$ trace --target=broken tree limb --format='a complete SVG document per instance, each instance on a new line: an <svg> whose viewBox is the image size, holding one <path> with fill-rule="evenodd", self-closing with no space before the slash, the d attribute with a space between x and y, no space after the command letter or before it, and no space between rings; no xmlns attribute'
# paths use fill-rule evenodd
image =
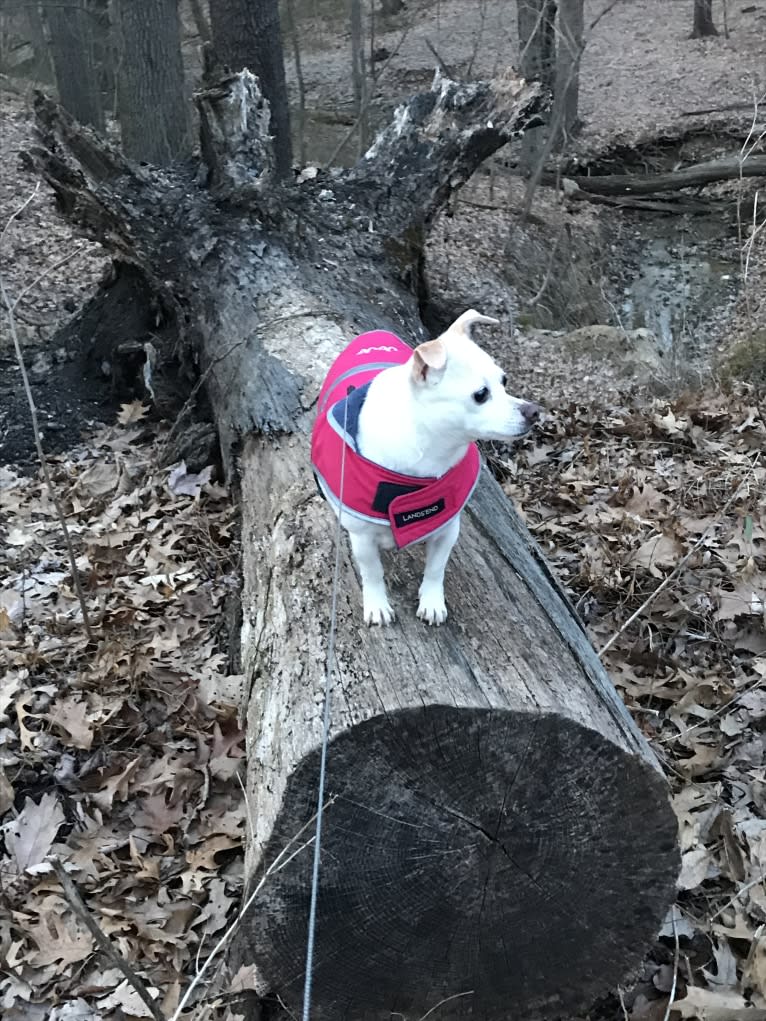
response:
<svg viewBox="0 0 766 1021"><path fill-rule="evenodd" d="M449 568L446 585L452 616L447 626L432 630L415 619L418 551L397 556L388 571L399 622L387 630L362 627L359 584L344 541L337 632L338 671L331 684L332 712L312 1012L317 1019L421 1017L443 1000L439 1015L537 1020L584 1008L638 966L673 897L678 864L675 821L658 764L611 685L567 599L503 493L485 469ZM334 520L317 494L309 466L308 437L320 384L332 360L355 334L371 328L391 329L413 342L425 338L418 312L426 297L422 272L425 232L440 208L483 159L535 119L543 101L537 89L509 75L493 83L456 84L437 75L432 92L411 100L356 167L288 185L264 188L260 140L243 137L243 124L258 126L259 92L245 71L205 94L207 174L184 168L137 175L104 156L108 171L97 179L78 166L75 126L54 106L37 104L46 143L32 157L77 222L98 236L98 223L113 228L101 238L151 286L184 351L193 351L218 427L224 463L241 497L243 558L242 655L247 687L248 802L253 836L245 859L250 890L288 844L291 852L268 877L240 929L232 963L256 963L262 993L274 993L296 1014L302 994L311 851L329 614Z"/></svg>
<svg viewBox="0 0 766 1021"><path fill-rule="evenodd" d="M612 196L629 195L635 196L650 195L693 187L699 187L725 180L735 180L741 177L755 177L766 176L766 156L750 156L745 159L733 157L696 164L668 173L649 175L597 175L567 176L567 180L583 191L595 194ZM545 174L542 183L549 184L558 183L558 174Z"/></svg>
<svg viewBox="0 0 766 1021"><path fill-rule="evenodd" d="M565 192L566 199L574 201L585 201L592 204L603 205L619 208L673 215L684 213L695 215L709 215L714 208L716 204L694 201L681 196L663 200L659 198L642 197L625 195L615 196L588 192L578 188L568 188Z"/></svg>

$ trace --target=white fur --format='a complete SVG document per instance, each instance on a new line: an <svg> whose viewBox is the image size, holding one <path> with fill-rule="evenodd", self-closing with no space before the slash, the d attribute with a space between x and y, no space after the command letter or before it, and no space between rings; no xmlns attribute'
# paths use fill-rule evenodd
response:
<svg viewBox="0 0 766 1021"><path fill-rule="evenodd" d="M463 458L471 442L482 439L508 440L524 435L531 427L534 416L531 410L538 407L506 394L502 369L468 337L472 323L498 323L470 309L456 320L439 339L417 348L406 364L384 370L373 379L360 414L357 440L361 455L395 472L422 477L440 477ZM346 517L341 520L347 530L362 580L364 621L369 624L389 624L395 617L386 590L379 550L395 547L390 528ZM418 617L430 624L442 624L447 618L443 587L446 564L460 531L459 515L451 523L426 541L426 565L419 593ZM481 404L473 396L486 387L491 395Z"/></svg>

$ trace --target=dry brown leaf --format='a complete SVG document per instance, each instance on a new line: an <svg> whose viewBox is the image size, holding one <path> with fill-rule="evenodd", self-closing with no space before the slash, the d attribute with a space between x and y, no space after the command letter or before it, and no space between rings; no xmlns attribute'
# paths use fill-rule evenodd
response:
<svg viewBox="0 0 766 1021"><path fill-rule="evenodd" d="M219 853L241 845L241 841L224 834L220 834L206 839L200 846L186 853L186 858L190 866L195 869L199 868L214 869L218 867L216 857Z"/></svg>
<svg viewBox="0 0 766 1021"><path fill-rule="evenodd" d="M57 701L46 716L51 726L64 733L63 744L86 750L91 747L93 740L93 727L89 719L89 712L87 704L77 696L68 696Z"/></svg>
<svg viewBox="0 0 766 1021"><path fill-rule="evenodd" d="M135 401L121 405L121 410L117 416L117 421L124 426L141 420L148 414L149 408L140 401L135 399Z"/></svg>
<svg viewBox="0 0 766 1021"><path fill-rule="evenodd" d="M37 948L29 954L28 962L32 967L41 968L51 965L67 966L85 959L92 953L94 945L92 935L69 913L66 923L63 916L64 902L53 898L48 898L46 910L42 913L40 922L29 927L28 931Z"/></svg>
<svg viewBox="0 0 766 1021"><path fill-rule="evenodd" d="M93 464L78 476L76 490L80 493L89 497L102 497L114 492L120 481L120 470L116 463L101 461Z"/></svg>
<svg viewBox="0 0 766 1021"><path fill-rule="evenodd" d="M60 827L65 821L65 817L55 794L47 793L42 795L38 804L27 797L23 808L17 817L5 826L5 840L9 851L13 857L20 873L43 862L50 851Z"/></svg>
<svg viewBox="0 0 766 1021"><path fill-rule="evenodd" d="M152 1016L148 1007L134 989L127 981L123 981L113 992L97 1001L102 1012L111 1011L115 1009L121 1009L128 1017L143 1018L148 1018ZM149 993L156 998L158 991L154 988L149 987Z"/></svg>
<svg viewBox="0 0 766 1021"><path fill-rule="evenodd" d="M646 568L655 578L663 578L665 573L661 568L671 568L675 566L682 555L682 548L676 538L665 534L652 536L643 542L639 548L631 557L631 563Z"/></svg>
<svg viewBox="0 0 766 1021"><path fill-rule="evenodd" d="M0 765L0 817L2 817L14 803L14 790L7 776L4 768Z"/></svg>
<svg viewBox="0 0 766 1021"><path fill-rule="evenodd" d="M169 469L168 482L168 488L174 496L186 495L198 498L204 486L210 482L213 469L212 466L207 466L199 473L191 473L187 471L185 463L183 461Z"/></svg>
<svg viewBox="0 0 766 1021"><path fill-rule="evenodd" d="M663 432L671 436L679 436L684 434L688 429L690 424L687 418L680 417L676 417L672 409L668 409L665 415L654 414L653 419L656 426Z"/></svg>
<svg viewBox="0 0 766 1021"><path fill-rule="evenodd" d="M119 775L109 778L104 784L101 790L91 795L93 801L104 810L111 809L114 798L124 802L128 796L130 781L139 767L140 759L136 758L129 763Z"/></svg>
<svg viewBox="0 0 766 1021"><path fill-rule="evenodd" d="M682 1019L696 1019L696 1021L766 1021L766 1010L761 1006L753 1006L739 993L732 991L715 991L696 986L689 986L684 999L674 1001L672 1010L680 1012Z"/></svg>
<svg viewBox="0 0 766 1021"><path fill-rule="evenodd" d="M749 982L762 998L766 999L766 933L761 925L758 933L753 941L745 968L744 978Z"/></svg>
<svg viewBox="0 0 766 1021"><path fill-rule="evenodd" d="M749 615L763 617L766 604L766 575L760 574L743 577L732 590L720 590L719 603L715 616L717 620L732 620L739 616Z"/></svg>
<svg viewBox="0 0 766 1021"><path fill-rule="evenodd" d="M681 871L677 883L679 890L688 890L699 886L707 876L712 864L712 858L708 848L700 847L687 852L682 856Z"/></svg>

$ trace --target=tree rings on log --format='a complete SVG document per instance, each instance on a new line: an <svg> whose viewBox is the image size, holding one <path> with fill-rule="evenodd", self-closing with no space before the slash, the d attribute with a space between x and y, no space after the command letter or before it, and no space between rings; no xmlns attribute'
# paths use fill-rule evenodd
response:
<svg viewBox="0 0 766 1021"><path fill-rule="evenodd" d="M599 733L557 714L433 705L378 715L340 734L328 747L327 806L323 822L312 1018L386 1019L397 1014L416 1021L442 1001L438 1017L551 1018L584 1005L621 981L637 964L661 925L677 876L676 826L661 775L645 760L620 748ZM244 922L247 936L242 940L267 987L299 1015L303 989L319 752L308 753L290 777L262 863L267 869L288 845L287 864L268 875Z"/></svg>

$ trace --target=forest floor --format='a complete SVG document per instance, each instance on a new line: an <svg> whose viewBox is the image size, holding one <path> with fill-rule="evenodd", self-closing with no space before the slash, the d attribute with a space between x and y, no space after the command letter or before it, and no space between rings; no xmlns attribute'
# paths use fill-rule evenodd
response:
<svg viewBox="0 0 766 1021"><path fill-rule="evenodd" d="M93 633L86 632L54 506L30 456L28 416L5 316L0 319L0 652L5 672L0 678L0 1003L5 1021L83 1021L150 1016L115 961L99 950L46 862L51 853L67 863L89 910L116 949L155 991L167 1019L236 913L241 892L245 805L236 781L244 750L236 714L239 678L229 674L225 610L237 590L237 511L210 472L160 467L168 429L142 403L70 378L68 352L55 346L56 331L89 295L108 262L101 248L78 239L54 209L49 192L18 167L18 153L34 141L25 98L3 91L0 102L0 273L17 311L17 326L39 408L54 488L66 512ZM731 216L722 219L720 243L739 272L739 297L726 296L686 338L672 371L638 380L620 352L566 347L572 308L584 290L610 326L621 326L613 298L621 277L603 264L622 258L621 238L643 239L630 215L569 206L549 190L538 193L533 227L518 227L521 185L502 176L502 158L495 176L479 175L430 238L428 270L435 301L447 312L468 303L502 316L506 330L492 350L512 368L514 390L547 406L547 421L518 448L488 450L495 471L578 607L610 674L668 774L684 857L677 906L634 986L611 995L581 1018L593 1021L765 1021L766 1012L766 404L757 386L717 380L717 350L763 329L764 260L757 239ZM687 139L690 124L717 140L745 137L759 86L766 22L763 4L728 6L729 38L690 41L691 4L635 0L613 4L593 29L583 63L581 154L624 147L666 158L657 138ZM425 39L458 71L491 72L515 54L514 6L491 0L470 8L458 1L411 3L376 41L395 53L380 80L386 105L430 81L434 61ZM347 41L320 0L297 5L311 108L348 110ZM576 239L568 261L591 266L578 277L551 281L548 331L533 328L531 301L550 263L515 255L544 247L562 231ZM200 982L204 998L183 1017L225 1017L220 993L252 984L252 975L225 976L216 957ZM744 108L688 119L687 111L737 103ZM679 371L696 341L695 373ZM683 161L693 143L681 141L672 157ZM518 261L530 261L530 281L519 280ZM601 8L588 3L586 24ZM508 318L521 305L530 317ZM2 229L31 195L23 213Z"/></svg>

